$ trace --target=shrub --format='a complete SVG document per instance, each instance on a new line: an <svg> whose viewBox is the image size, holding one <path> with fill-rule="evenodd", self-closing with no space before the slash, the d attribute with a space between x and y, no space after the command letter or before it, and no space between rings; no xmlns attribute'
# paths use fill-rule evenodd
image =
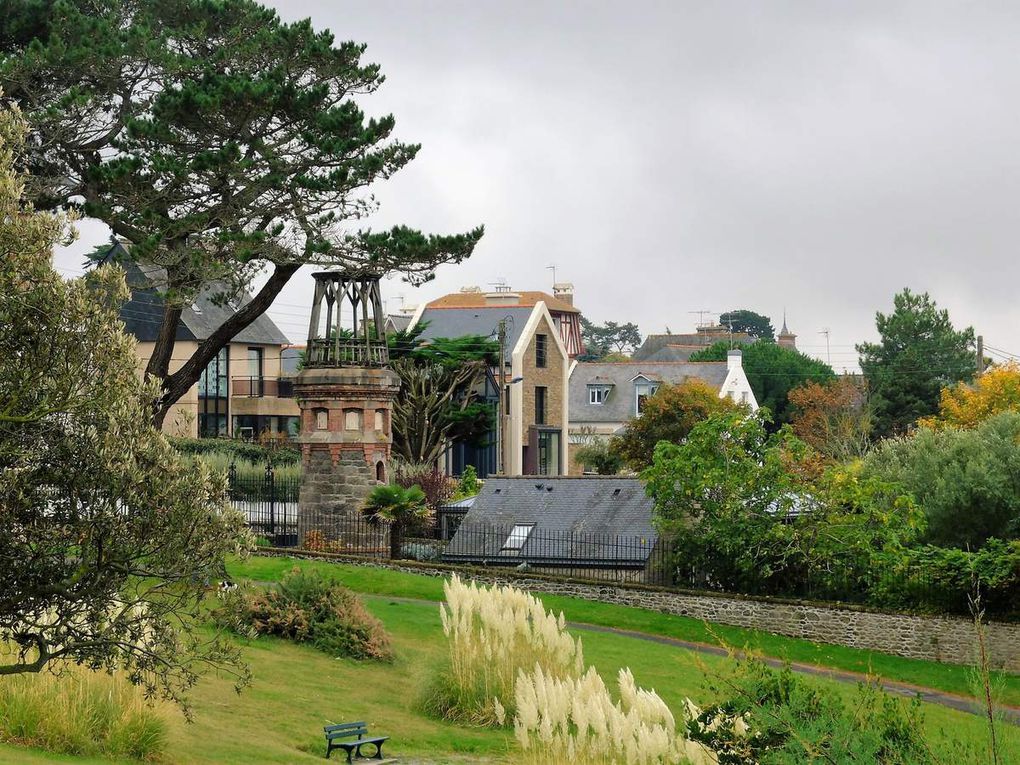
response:
<svg viewBox="0 0 1020 765"><path fill-rule="evenodd" d="M231 439L170 437L169 439L176 449L183 454L192 455L225 455L229 463L231 459L264 466L271 457L274 466L299 465L301 461L301 452L292 446L281 446L270 449L260 444Z"/></svg>
<svg viewBox="0 0 1020 765"><path fill-rule="evenodd" d="M409 489L415 486L419 487L425 496L425 502L431 514L435 513L437 508L449 501L457 487L456 481L445 474L434 466L399 463L393 471L393 483L405 489Z"/></svg>
<svg viewBox="0 0 1020 765"><path fill-rule="evenodd" d="M621 669L618 676L620 701L615 704L599 674L592 667L580 678L558 678L548 675L538 666L530 673L520 672L515 687L516 714L513 720L515 736L524 751L524 761L541 765L551 762L569 762L575 765L646 765L685 762L700 765L718 761L706 746L687 739L677 731L673 714L656 692L638 688L629 669ZM688 702L690 714L697 716L699 710ZM503 712L497 707L501 722Z"/></svg>
<svg viewBox="0 0 1020 765"><path fill-rule="evenodd" d="M757 763L764 765L799 762L866 762L921 765L941 761L924 740L923 719L918 698L908 704L883 692L874 683L860 683L854 697L846 701L837 689L818 686L794 675L789 667L776 671L755 659L740 660L733 674L720 684L729 699L691 716L688 722L688 735L717 753L720 763Z"/></svg>
<svg viewBox="0 0 1020 765"><path fill-rule="evenodd" d="M977 586L983 607L989 616L1020 616L1020 541L989 539L981 549L974 551L929 546L895 551L878 556L876 569L880 572L869 590L869 599L873 604L893 608L937 611L946 610L963 613L969 609L969 599Z"/></svg>
<svg viewBox="0 0 1020 765"><path fill-rule="evenodd" d="M576 449L575 456L578 463L600 475L616 475L623 467L623 459L610 446L609 442L600 439Z"/></svg>
<svg viewBox="0 0 1020 765"><path fill-rule="evenodd" d="M365 659L390 660L394 657L389 637L379 621L366 610L360 599L341 584L327 579L320 573L295 569L273 588L240 587L223 595L223 605L214 611L213 617L217 624L246 636L271 635L311 644L320 650L338 657Z"/></svg>
<svg viewBox="0 0 1020 765"><path fill-rule="evenodd" d="M412 542L403 544L401 552L401 558L424 562L433 561L438 560L441 556L441 551L436 545L420 542Z"/></svg>
<svg viewBox="0 0 1020 765"><path fill-rule="evenodd" d="M0 740L70 755L117 758L156 759L162 755L168 742L167 720L163 707L146 704L141 689L134 686L120 673L95 672L79 665L67 664L56 667L57 672L6 677L0 685Z"/></svg>
<svg viewBox="0 0 1020 765"><path fill-rule="evenodd" d="M545 611L540 601L532 595L512 587L478 587L475 583L465 584L455 575L443 585L447 602L441 607L441 618L449 649L445 664L435 676L423 699L424 710L434 716L482 725L499 724L498 708L512 716L515 708L514 685L519 671L539 668L552 679L577 678L583 673L582 643L566 633L564 616Z"/></svg>
<svg viewBox="0 0 1020 765"><path fill-rule="evenodd" d="M478 478L476 468L471 465L467 465L462 472L452 499L462 499L475 496L481 492L482 483Z"/></svg>

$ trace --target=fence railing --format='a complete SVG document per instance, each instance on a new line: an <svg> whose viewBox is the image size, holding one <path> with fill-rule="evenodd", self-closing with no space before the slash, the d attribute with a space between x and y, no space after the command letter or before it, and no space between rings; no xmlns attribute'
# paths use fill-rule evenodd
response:
<svg viewBox="0 0 1020 765"><path fill-rule="evenodd" d="M499 525L471 523L462 508L450 508L409 524L400 533L396 552L401 558L557 575L597 582L634 582L680 589L837 602L962 615L969 613L969 589L939 576L937 571L920 565L897 567L877 566L867 570L824 569L797 571L762 579L742 578L724 583L699 570L683 565L670 543L653 535L617 535L546 529L524 525ZM392 528L355 511L321 509L298 515L299 478L280 478L269 468L260 476L230 474L230 497L233 505L246 515L249 527L262 544L385 559L391 558ZM982 604L989 618L1019 618L1016 594L991 592L984 594Z"/></svg>

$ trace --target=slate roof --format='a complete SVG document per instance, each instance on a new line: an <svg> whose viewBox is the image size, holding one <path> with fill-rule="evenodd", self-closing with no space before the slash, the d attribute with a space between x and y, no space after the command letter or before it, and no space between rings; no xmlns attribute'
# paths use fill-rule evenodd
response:
<svg viewBox="0 0 1020 765"><path fill-rule="evenodd" d="M632 353L632 360L650 361L655 360L686 360L690 354L723 340L731 340L739 344L753 343L754 339L746 333L736 332L731 335L715 335L707 333L667 334L655 334L646 336L642 345ZM671 352L659 353L668 347L673 348ZM686 355L678 359L682 351L686 351Z"/></svg>
<svg viewBox="0 0 1020 765"><path fill-rule="evenodd" d="M420 321L429 323L421 335L424 338L454 338L475 335L496 339L498 335L498 325L501 319L508 317L507 326L506 361L510 361L511 352L516 345L533 311L533 307L518 307L495 306L489 307L454 308L436 308L428 307L423 311Z"/></svg>
<svg viewBox="0 0 1020 765"><path fill-rule="evenodd" d="M557 297L541 291L524 291L512 290L510 294L518 296L518 300L514 303L507 302L499 306L504 308L515 307L533 307L539 302L545 302L548 309L553 313L580 313L579 309ZM489 307L486 302L486 293L480 292L458 292L448 294L428 303L426 308L454 308L477 307Z"/></svg>
<svg viewBox="0 0 1020 765"><path fill-rule="evenodd" d="M578 362L572 371L569 383L569 409L571 423L625 422L635 416L636 399L633 380L640 375L652 380L670 384L679 384L689 379L700 379L716 389L721 389L727 375L727 362L665 362L631 361L627 362ZM588 384L604 384L613 386L606 401L599 405L589 403Z"/></svg>
<svg viewBox="0 0 1020 765"><path fill-rule="evenodd" d="M446 549L443 558L452 561L486 561L492 564L517 565L521 563L621 566L643 567L657 540L657 535L652 526L652 503L639 479L624 477L563 477L525 476L489 478ZM502 551L514 525L535 525L519 551Z"/></svg>
<svg viewBox="0 0 1020 765"><path fill-rule="evenodd" d="M120 316L128 332L142 342L153 342L157 339L165 302L157 290L166 284L166 272L158 266L136 263L126 258L116 257L124 254L127 244L115 240L104 259L113 259L125 269L127 282L132 291L131 299L121 308ZM183 309L176 339L201 341L207 338L237 310L228 304L218 305L212 301L215 288L201 292L192 305ZM286 345L289 341L267 314L263 314L232 338L233 342L266 345ZM239 308L250 300L250 295L244 293L236 304Z"/></svg>

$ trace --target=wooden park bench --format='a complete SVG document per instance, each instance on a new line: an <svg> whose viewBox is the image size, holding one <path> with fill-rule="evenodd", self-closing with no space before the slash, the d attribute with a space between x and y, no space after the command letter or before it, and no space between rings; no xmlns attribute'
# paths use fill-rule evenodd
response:
<svg viewBox="0 0 1020 765"><path fill-rule="evenodd" d="M382 761L382 744L390 737L386 736L376 737L369 737L368 729L365 722L352 722L325 726L324 731L327 744L326 758L329 758L333 749L343 749L347 755L347 762L352 763L352 756L363 757L361 746L372 745L376 749L371 758ZM358 738L351 741L342 741L355 736Z"/></svg>

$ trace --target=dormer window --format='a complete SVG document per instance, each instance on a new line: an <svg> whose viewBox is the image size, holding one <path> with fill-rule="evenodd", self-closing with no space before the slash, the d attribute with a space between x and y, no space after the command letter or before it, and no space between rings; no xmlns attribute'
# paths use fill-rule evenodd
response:
<svg viewBox="0 0 1020 765"><path fill-rule="evenodd" d="M636 404L635 411L639 416L643 411L647 400L656 393L660 384L646 381L642 382L635 382L635 400Z"/></svg>
<svg viewBox="0 0 1020 765"><path fill-rule="evenodd" d="M612 386L604 384L589 384L587 387L589 399L589 404L594 405L603 405L608 399Z"/></svg>

